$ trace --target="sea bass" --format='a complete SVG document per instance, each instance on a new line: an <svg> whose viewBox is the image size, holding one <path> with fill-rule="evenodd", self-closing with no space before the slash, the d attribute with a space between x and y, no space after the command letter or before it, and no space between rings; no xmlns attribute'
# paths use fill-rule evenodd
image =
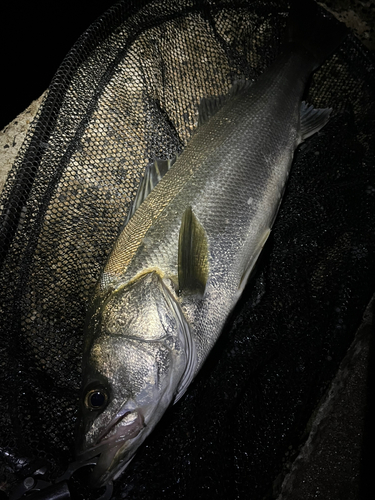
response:
<svg viewBox="0 0 375 500"><path fill-rule="evenodd" d="M344 35L343 29L327 21L313 3L300 1L293 4L288 23L288 42L274 64L254 83L235 83L226 97L202 100L199 110L200 124L183 152L173 164L157 161L149 168L141 185L126 225L118 237L102 273L88 312L84 344L83 387L77 439L78 459L83 461L98 457L92 476L92 485L99 486L118 477L170 405L182 397L218 338L225 322L244 289L255 263L269 235L284 192L295 149L302 141L322 128L329 119L330 109L315 109L302 101L305 86L310 75L340 43Z"/></svg>

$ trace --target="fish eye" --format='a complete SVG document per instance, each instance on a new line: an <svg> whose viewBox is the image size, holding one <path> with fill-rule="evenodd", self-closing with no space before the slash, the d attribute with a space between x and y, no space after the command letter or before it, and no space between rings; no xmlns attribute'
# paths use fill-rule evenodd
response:
<svg viewBox="0 0 375 500"><path fill-rule="evenodd" d="M105 408L108 402L108 395L106 390L102 388L96 388L98 389L93 389L87 392L84 401L86 407L90 410L101 410Z"/></svg>

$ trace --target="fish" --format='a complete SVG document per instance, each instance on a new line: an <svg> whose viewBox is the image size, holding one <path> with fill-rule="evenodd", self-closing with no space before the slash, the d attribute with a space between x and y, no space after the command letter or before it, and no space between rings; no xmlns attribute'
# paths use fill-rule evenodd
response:
<svg viewBox="0 0 375 500"><path fill-rule="evenodd" d="M179 401L200 369L219 336L227 319L240 297L269 236L283 197L295 150L302 142L326 126L332 109L316 109L302 100L310 76L332 53L345 37L346 29L327 20L312 1L292 2L288 19L286 41L280 54L269 68L254 82L234 82L226 96L203 98L199 106L199 125L182 153L172 160L155 160L147 169L125 225L111 250L94 292L86 319L82 373L82 389L77 430L77 461L97 460L90 477L90 486L99 487L120 477L141 445L156 426L169 406Z"/></svg>

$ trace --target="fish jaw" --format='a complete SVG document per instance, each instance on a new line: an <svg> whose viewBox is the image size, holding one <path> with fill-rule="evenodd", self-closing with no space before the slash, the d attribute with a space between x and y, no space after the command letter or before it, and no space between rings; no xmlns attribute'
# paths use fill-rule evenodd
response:
<svg viewBox="0 0 375 500"><path fill-rule="evenodd" d="M131 412L126 412L122 418L112 423L102 432L102 436L97 440L96 444L77 454L78 461L87 462L97 457L97 461L89 481L91 487L98 488L104 485L115 476L124 470L131 460L140 443L138 443L142 437L142 432L145 427L144 418L141 410ZM127 423L123 421L130 417L132 421Z"/></svg>
<svg viewBox="0 0 375 500"><path fill-rule="evenodd" d="M166 408L171 402L167 402L162 408L157 408L153 415L149 415L147 426L146 424L142 409L138 409L132 412L127 412L122 419L106 427L102 432L102 436L97 440L93 446L86 447L87 441L83 444L82 449L77 454L77 461L84 463L90 462L93 458L97 458L96 463L89 478L89 485L93 488L100 488L112 480L115 480L125 469L129 464L140 446L147 437L161 417L164 413ZM130 419L130 422L126 422L125 419Z"/></svg>
<svg viewBox="0 0 375 500"><path fill-rule="evenodd" d="M77 430L77 461L86 463L97 457L96 463L89 479L90 487L99 488L118 476L127 466L140 446L159 421L174 399L176 382L171 374L166 378L162 388L153 382L145 387L143 391L132 398L127 399L124 404L119 404L116 395L103 412L90 411L82 403L79 418L80 424ZM113 390L109 390L109 394L114 393L116 388L113 383L108 383L108 387L114 386Z"/></svg>

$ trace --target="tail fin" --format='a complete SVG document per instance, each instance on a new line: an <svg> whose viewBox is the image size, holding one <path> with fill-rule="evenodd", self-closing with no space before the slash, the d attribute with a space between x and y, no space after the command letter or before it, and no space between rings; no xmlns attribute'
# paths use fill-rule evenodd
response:
<svg viewBox="0 0 375 500"><path fill-rule="evenodd" d="M291 0L291 7L288 22L288 42L303 48L312 56L315 64L315 69L322 64L327 57L338 47L348 33L348 30L345 25L331 18L324 16L323 11L313 0Z"/></svg>

